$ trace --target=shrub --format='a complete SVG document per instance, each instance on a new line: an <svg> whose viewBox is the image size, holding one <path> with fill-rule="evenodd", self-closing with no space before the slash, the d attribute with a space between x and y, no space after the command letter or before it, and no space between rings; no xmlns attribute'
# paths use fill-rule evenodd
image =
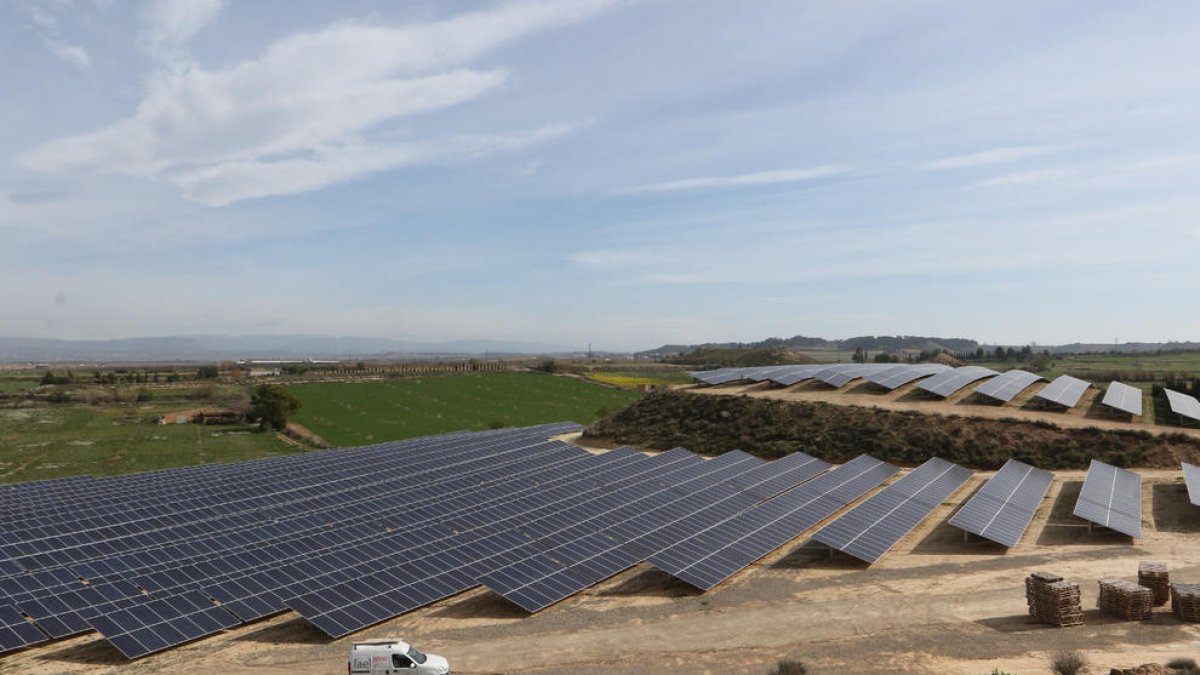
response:
<svg viewBox="0 0 1200 675"><path fill-rule="evenodd" d="M1197 662L1191 658L1181 657L1170 660L1166 663L1167 667L1171 669L1192 672L1200 671L1200 666L1197 666Z"/></svg>
<svg viewBox="0 0 1200 675"><path fill-rule="evenodd" d="M785 659L779 661L777 665L769 672L769 675L807 675L808 671L807 666L802 662L794 660L789 660Z"/></svg>
<svg viewBox="0 0 1200 675"><path fill-rule="evenodd" d="M1079 675L1085 672L1086 665L1086 661L1082 655L1076 651L1063 651L1055 654L1051 661L1051 670L1058 675Z"/></svg>

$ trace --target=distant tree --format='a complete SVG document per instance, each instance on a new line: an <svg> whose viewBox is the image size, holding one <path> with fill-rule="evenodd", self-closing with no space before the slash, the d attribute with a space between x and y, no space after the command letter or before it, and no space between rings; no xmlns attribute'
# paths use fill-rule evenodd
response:
<svg viewBox="0 0 1200 675"><path fill-rule="evenodd" d="M41 384L45 385L68 384L72 383L71 371L67 370L65 376L57 376L51 371L47 371L43 376L41 380Z"/></svg>
<svg viewBox="0 0 1200 675"><path fill-rule="evenodd" d="M997 346L994 353L994 359L998 361L1007 361L1009 357L1008 351L1002 346Z"/></svg>
<svg viewBox="0 0 1200 675"><path fill-rule="evenodd" d="M1053 358L1047 353L1044 352L1034 357L1030 363L1029 368L1035 372L1046 371L1053 367Z"/></svg>
<svg viewBox="0 0 1200 675"><path fill-rule="evenodd" d="M204 366L200 366L197 371L197 377L200 379L216 379L219 375L219 368L215 365L206 365Z"/></svg>
<svg viewBox="0 0 1200 675"><path fill-rule="evenodd" d="M556 360L552 359L545 359L535 367L536 370L547 373L555 373L560 370L560 366Z"/></svg>
<svg viewBox="0 0 1200 675"><path fill-rule="evenodd" d="M278 384L263 384L255 387L251 398L249 416L253 419L257 420L263 429L273 428L279 430L285 428L289 417L300 408L300 401L291 394L286 387Z"/></svg>
<svg viewBox="0 0 1200 675"><path fill-rule="evenodd" d="M857 363L864 363L867 361L867 357L866 353L861 346L857 347L852 357L852 360Z"/></svg>
<svg viewBox="0 0 1200 675"><path fill-rule="evenodd" d="M356 364L356 369L361 370L365 370L366 366L365 362L359 360Z"/></svg>
<svg viewBox="0 0 1200 675"><path fill-rule="evenodd" d="M975 354L975 360L983 360L986 355L986 350L981 346L976 349Z"/></svg>

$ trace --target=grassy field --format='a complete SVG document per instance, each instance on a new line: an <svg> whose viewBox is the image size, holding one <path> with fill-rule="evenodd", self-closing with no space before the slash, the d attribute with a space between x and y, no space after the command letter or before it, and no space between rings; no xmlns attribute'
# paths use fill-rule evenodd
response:
<svg viewBox="0 0 1200 675"><path fill-rule="evenodd" d="M0 378L0 393L8 393L28 390L38 386L39 382L35 380L8 378Z"/></svg>
<svg viewBox="0 0 1200 675"><path fill-rule="evenodd" d="M296 452L296 448L279 440L272 434L256 433L251 426L152 425L146 421L164 409L147 406L124 406L102 407L65 405L33 408L0 410L0 482L17 482L86 474L104 476L213 462L232 462Z"/></svg>
<svg viewBox="0 0 1200 675"><path fill-rule="evenodd" d="M1200 375L1200 353L1182 353L1174 354L1071 355L1054 356L1052 368L1038 373L1051 379L1064 374L1095 381L1109 375L1122 373L1161 376L1165 374L1186 375ZM1014 368L1029 368L1024 364L1014 361L1002 362L982 361L971 363L1002 371Z"/></svg>
<svg viewBox="0 0 1200 675"><path fill-rule="evenodd" d="M585 377L599 382L616 386L633 388L642 385L690 384L694 381L692 377L683 371L672 371L658 370L656 371L628 371L598 372L584 373Z"/></svg>
<svg viewBox="0 0 1200 675"><path fill-rule="evenodd" d="M347 446L469 429L485 429L495 425L516 426L570 420L585 424L592 422L605 410L612 411L639 398L637 392L598 386L572 378L528 373L488 373L486 374L361 383L302 384L288 387L303 403L294 419L333 444Z"/></svg>

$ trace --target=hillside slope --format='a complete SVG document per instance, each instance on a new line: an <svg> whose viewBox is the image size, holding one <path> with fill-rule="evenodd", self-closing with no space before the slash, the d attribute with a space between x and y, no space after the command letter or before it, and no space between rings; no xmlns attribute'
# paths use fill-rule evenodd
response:
<svg viewBox="0 0 1200 675"><path fill-rule="evenodd" d="M681 446L706 454L739 449L770 459L798 450L838 463L863 453L896 463L914 465L935 455L976 469L996 469L1010 457L1047 469L1083 469L1091 458L1122 466L1178 468L1178 461L1200 461L1200 440L1180 434L1154 435L1140 431L1120 431L1091 428L1063 429L1048 423L956 417L809 402L791 402L736 396L698 396L682 392L658 391L593 424L584 434L589 440L659 449Z"/></svg>

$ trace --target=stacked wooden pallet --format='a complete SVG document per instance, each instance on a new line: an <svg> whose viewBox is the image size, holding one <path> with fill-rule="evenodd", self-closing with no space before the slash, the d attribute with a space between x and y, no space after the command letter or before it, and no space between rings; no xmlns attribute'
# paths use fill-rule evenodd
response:
<svg viewBox="0 0 1200 675"><path fill-rule="evenodd" d="M1190 622L1200 622L1200 584L1186 584L1176 583L1171 585L1172 609L1177 616L1183 621Z"/></svg>
<svg viewBox="0 0 1200 675"><path fill-rule="evenodd" d="M1138 585L1151 589L1153 593L1153 603L1156 607L1165 605L1171 598L1171 586L1167 569L1165 563L1159 562L1143 561L1139 564L1138 577Z"/></svg>
<svg viewBox="0 0 1200 675"><path fill-rule="evenodd" d="M1129 620L1144 620L1150 618L1154 600L1154 594L1151 589L1123 579L1106 579L1099 582L1100 591L1098 601L1098 606L1102 612L1118 618Z"/></svg>
<svg viewBox="0 0 1200 675"><path fill-rule="evenodd" d="M1026 580L1026 596L1030 615L1041 622L1057 626L1068 626L1083 625L1083 616L1080 589L1078 583L1063 580L1061 576L1040 572L1033 572Z"/></svg>

